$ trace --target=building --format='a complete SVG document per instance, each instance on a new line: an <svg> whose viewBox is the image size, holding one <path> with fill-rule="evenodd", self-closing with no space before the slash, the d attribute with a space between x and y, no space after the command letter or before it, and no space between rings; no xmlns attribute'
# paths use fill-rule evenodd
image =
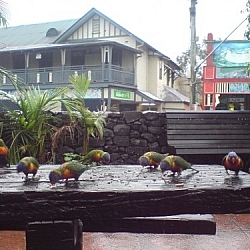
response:
<svg viewBox="0 0 250 250"><path fill-rule="evenodd" d="M176 75L180 68L171 59L131 33L94 8L93 8L78 20L67 20L4 28L0 31L0 66L10 70L17 78L29 85L38 86L43 90L69 85L69 76L75 74L85 74L91 81L90 88L85 98L86 105L92 110L97 110L104 108L110 111L141 110L150 109L160 111L168 108L169 100L163 100L164 86L173 87ZM2 77L2 90L9 92L13 91L13 86L7 78ZM179 102L184 105L179 105L181 109L186 109L186 99Z"/></svg>
<svg viewBox="0 0 250 250"><path fill-rule="evenodd" d="M203 93L202 108L205 110L225 109L226 110L250 110L250 79L247 73L247 67L250 61L250 40L237 40L217 41L213 40L213 35L210 33L206 42L207 44L207 55L211 54L206 61L206 65L203 70Z"/></svg>

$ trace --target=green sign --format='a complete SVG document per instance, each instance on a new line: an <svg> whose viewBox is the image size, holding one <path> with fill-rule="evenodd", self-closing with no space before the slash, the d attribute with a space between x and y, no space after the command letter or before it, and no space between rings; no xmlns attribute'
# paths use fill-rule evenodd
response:
<svg viewBox="0 0 250 250"><path fill-rule="evenodd" d="M122 99L131 99L131 92L118 90L114 90L114 97Z"/></svg>

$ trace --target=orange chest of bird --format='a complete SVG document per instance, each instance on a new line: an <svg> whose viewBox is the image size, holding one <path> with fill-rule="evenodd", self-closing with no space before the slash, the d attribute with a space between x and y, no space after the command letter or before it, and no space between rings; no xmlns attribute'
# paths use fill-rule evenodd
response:
<svg viewBox="0 0 250 250"><path fill-rule="evenodd" d="M32 163L30 163L28 167L28 173L36 173L38 171L38 167Z"/></svg>
<svg viewBox="0 0 250 250"><path fill-rule="evenodd" d="M9 152L8 151L5 147L0 147L0 155L5 155Z"/></svg>
<svg viewBox="0 0 250 250"><path fill-rule="evenodd" d="M76 176L70 169L65 169L62 173L61 177L63 178L61 179L65 179L74 178Z"/></svg>
<svg viewBox="0 0 250 250"><path fill-rule="evenodd" d="M241 162L242 161L238 160L234 162L231 162L228 160L225 161L225 166L227 169L235 171L235 170L239 170L241 167Z"/></svg>
<svg viewBox="0 0 250 250"><path fill-rule="evenodd" d="M171 171L173 172L177 172L179 173L184 169L181 167L177 164L176 163L174 160L171 165Z"/></svg>

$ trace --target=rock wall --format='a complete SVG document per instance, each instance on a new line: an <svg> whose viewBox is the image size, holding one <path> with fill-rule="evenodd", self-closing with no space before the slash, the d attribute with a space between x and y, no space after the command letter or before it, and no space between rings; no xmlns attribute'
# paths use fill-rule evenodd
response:
<svg viewBox="0 0 250 250"><path fill-rule="evenodd" d="M148 112L142 113L144 112L130 111L132 112L113 113L109 113L106 119L107 124L106 124L104 132L104 137L101 141L94 138L90 138L89 150L96 149L101 149L110 153L111 157L111 164L138 164L138 158L144 153L148 151L156 151L162 153L173 152L175 149L167 144L167 121L165 113ZM63 160L62 154L68 152L78 153L82 152L82 148L83 142L79 136L75 136L75 141L69 140L69 138L65 140L65 143L58 148L56 154L55 163L61 163Z"/></svg>

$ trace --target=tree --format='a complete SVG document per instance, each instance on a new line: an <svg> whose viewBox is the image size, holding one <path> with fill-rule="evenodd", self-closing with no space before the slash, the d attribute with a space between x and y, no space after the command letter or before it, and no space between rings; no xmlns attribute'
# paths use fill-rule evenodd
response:
<svg viewBox="0 0 250 250"><path fill-rule="evenodd" d="M196 51L196 64L200 68L197 68L196 73L196 82L195 86L196 88L195 90L196 96L195 100L199 102L200 98L201 100L202 88L202 80L203 70L202 65L199 66L199 64L201 62L205 59L206 55L206 44L204 39L202 43L203 44L197 44ZM190 72L190 50L188 50L184 52L183 51L181 56L177 56L176 60L178 65L181 69L180 74L184 77L189 78Z"/></svg>
<svg viewBox="0 0 250 250"><path fill-rule="evenodd" d="M249 41L250 37L250 0L248 0L246 4L246 7L243 11L242 9L242 13L246 12L247 13L247 17L246 17L248 21L247 30L246 30L244 35Z"/></svg>
<svg viewBox="0 0 250 250"><path fill-rule="evenodd" d="M8 4L4 1L0 0L0 26L7 27L8 23L8 19L10 14L8 8Z"/></svg>

